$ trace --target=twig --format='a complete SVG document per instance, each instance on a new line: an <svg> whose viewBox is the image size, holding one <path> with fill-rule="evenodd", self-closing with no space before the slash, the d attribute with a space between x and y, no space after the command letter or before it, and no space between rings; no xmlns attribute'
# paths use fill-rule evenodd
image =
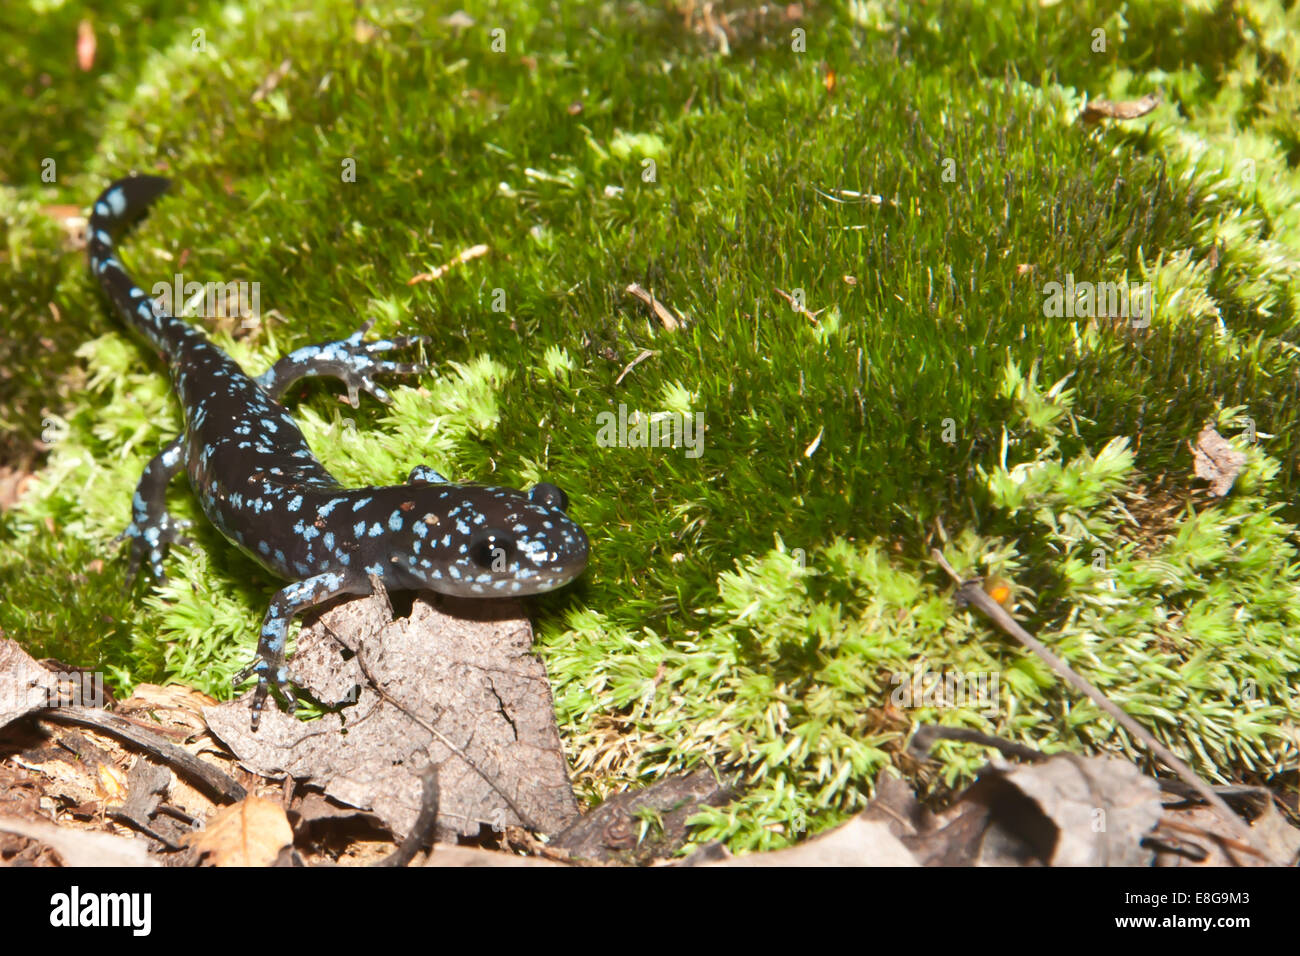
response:
<svg viewBox="0 0 1300 956"><path fill-rule="evenodd" d="M650 306L667 331L674 332L680 328L681 324L677 318L651 293L636 283L631 283L626 287L625 292L634 296Z"/></svg>
<svg viewBox="0 0 1300 956"><path fill-rule="evenodd" d="M1273 862L1269 856L1253 846L1244 844L1207 830L1201 827L1161 818L1155 829L1167 829L1182 833L1192 834L1217 843L1225 850L1232 849L1250 854L1264 859Z"/></svg>
<svg viewBox="0 0 1300 956"><path fill-rule="evenodd" d="M98 710L81 707L58 707L38 712L39 720L91 728L150 753L159 761L173 767L178 773L189 778L207 792L230 802L237 802L247 795L246 789L216 767L203 761L181 748L121 717Z"/></svg>
<svg viewBox="0 0 1300 956"><path fill-rule="evenodd" d="M440 278L455 266L463 264L473 259L487 254L490 250L486 244L477 244L463 251L446 264L439 266L428 272L420 273L407 280L407 286L422 282L435 281Z"/></svg>
<svg viewBox="0 0 1300 956"><path fill-rule="evenodd" d="M629 373L639 364L656 353L651 350L642 350L638 356L623 369L613 385L618 386Z"/></svg>
<svg viewBox="0 0 1300 956"><path fill-rule="evenodd" d="M420 812L414 824L396 850L374 865L380 867L405 867L423 847L433 843L438 812L439 798L437 767L430 763L420 775L422 786L422 799Z"/></svg>
<svg viewBox="0 0 1300 956"><path fill-rule="evenodd" d="M774 287L774 291L786 301L791 307L793 311L805 317L815 326L821 327L818 316L827 309L821 309L814 313L796 302L795 298L778 287Z"/></svg>
<svg viewBox="0 0 1300 956"><path fill-rule="evenodd" d="M1006 757L1017 757L1028 762L1039 762L1049 759L1050 755L1024 745L986 734L967 728L948 727L935 725L925 725L917 730L907 748L910 754L927 759L935 743L941 740L953 740L995 748Z"/></svg>
<svg viewBox="0 0 1300 956"><path fill-rule="evenodd" d="M984 592L979 581L963 581L938 549L932 549L931 554L943 569L959 586L958 595L960 599L979 608L1002 629L1040 657L1068 684L1086 696L1142 743L1222 815L1235 833L1245 841L1259 849L1270 862L1277 862L1257 843L1257 837L1228 806L1225 801L1182 760L1160 742L1140 724L1107 698L1102 692L1074 671L1069 665L1021 627L1001 606Z"/></svg>

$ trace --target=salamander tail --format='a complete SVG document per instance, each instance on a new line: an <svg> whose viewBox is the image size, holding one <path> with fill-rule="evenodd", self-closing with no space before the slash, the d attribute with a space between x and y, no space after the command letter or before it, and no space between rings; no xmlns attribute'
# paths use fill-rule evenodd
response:
<svg viewBox="0 0 1300 956"><path fill-rule="evenodd" d="M104 243L111 254L111 242L123 229L142 216L153 203L170 185L170 179L149 175L136 175L117 180L104 190L93 206L89 224L92 254L98 238L97 231L104 233L108 241Z"/></svg>
<svg viewBox="0 0 1300 956"><path fill-rule="evenodd" d="M141 217L169 185L169 180L159 176L141 175L120 179L110 185L94 203L88 223L88 258L90 270L125 321L143 334L168 355L174 354L186 326L157 307L146 293L135 285L116 256L113 240L128 226Z"/></svg>

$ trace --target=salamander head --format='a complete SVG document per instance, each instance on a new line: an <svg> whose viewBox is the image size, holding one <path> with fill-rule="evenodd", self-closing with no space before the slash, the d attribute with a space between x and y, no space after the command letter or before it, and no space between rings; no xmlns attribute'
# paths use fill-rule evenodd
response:
<svg viewBox="0 0 1300 956"><path fill-rule="evenodd" d="M402 528L387 539L389 565L399 586L465 597L522 596L546 592L563 586L581 574L588 561L588 540L583 530L566 514L567 496L555 485L542 483L525 492L499 487L430 485L410 489L415 506L408 511Z"/></svg>

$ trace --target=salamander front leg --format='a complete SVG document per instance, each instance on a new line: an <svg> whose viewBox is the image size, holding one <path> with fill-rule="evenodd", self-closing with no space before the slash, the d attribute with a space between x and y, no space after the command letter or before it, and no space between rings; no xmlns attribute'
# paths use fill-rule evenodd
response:
<svg viewBox="0 0 1300 956"><path fill-rule="evenodd" d="M186 545L190 542L178 534L179 530L189 526L191 522L173 519L166 509L166 490L169 483L184 464L183 448L184 435L174 440L149 462L142 474L133 498L132 522L111 542L115 545L127 539L131 541L127 578L128 589L146 556L154 577L159 584L167 582L162 564L171 543Z"/></svg>
<svg viewBox="0 0 1300 956"><path fill-rule="evenodd" d="M368 579L351 577L342 573L333 571L322 573L285 587L274 596L264 619L258 646L258 657L234 677L233 684L238 686L254 675L258 679L252 702L251 730L256 731L272 681L286 701L288 712L292 714L296 709L296 699L290 682L285 653L288 626L293 617L302 611L344 593L368 594L371 586Z"/></svg>
<svg viewBox="0 0 1300 956"><path fill-rule="evenodd" d="M359 391L364 390L386 405L392 403L388 393L374 382L373 376L383 374L413 374L422 370L423 365L382 360L378 357L380 353L406 348L427 341L424 336L403 336L391 339L367 342L363 336L374 324L373 318L345 340L303 347L284 357L255 380L274 398L278 399L292 382L308 376L326 376L339 378L347 386L349 403L355 408L359 403Z"/></svg>

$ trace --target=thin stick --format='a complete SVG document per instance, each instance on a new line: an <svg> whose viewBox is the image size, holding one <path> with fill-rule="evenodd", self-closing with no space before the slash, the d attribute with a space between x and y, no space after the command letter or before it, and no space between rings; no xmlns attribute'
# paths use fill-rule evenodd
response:
<svg viewBox="0 0 1300 956"><path fill-rule="evenodd" d="M389 867L398 868L407 866L419 851L426 846L432 847L436 836L436 825L439 803L439 793L437 767L430 763L420 775L422 786L422 799L420 812L415 823L394 852L373 865L379 867Z"/></svg>
<svg viewBox="0 0 1300 956"><path fill-rule="evenodd" d="M986 594L977 582L963 582L938 549L932 549L932 556L958 585L960 597L981 610L1001 628L1046 662L1064 681L1087 697L1142 743L1223 816L1237 835L1260 851L1272 862L1276 863L1266 849L1259 844L1256 834L1231 810L1223 799L1196 774L1194 770L1160 742L1140 724L1107 698L1101 691L1074 671L1069 665L1021 627L999 604Z"/></svg>
<svg viewBox="0 0 1300 956"><path fill-rule="evenodd" d="M159 762L168 765L195 784L207 794L229 802L237 802L247 795L246 789L218 767L202 760L135 721L94 708L72 706L51 708L35 712L40 720L58 724L87 727L149 753Z"/></svg>

